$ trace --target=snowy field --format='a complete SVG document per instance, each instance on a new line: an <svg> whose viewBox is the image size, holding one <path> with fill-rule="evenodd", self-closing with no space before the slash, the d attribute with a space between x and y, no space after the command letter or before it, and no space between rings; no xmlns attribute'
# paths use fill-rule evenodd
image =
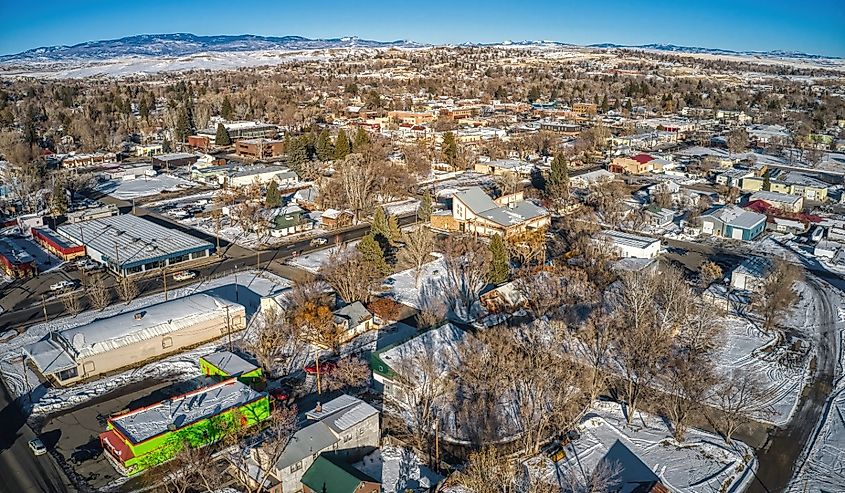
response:
<svg viewBox="0 0 845 493"><path fill-rule="evenodd" d="M443 478L423 465L421 460L412 450L391 446L385 446L364 457L362 461L354 464L355 468L381 482L382 493L404 493L409 490L416 491L429 488L438 484Z"/></svg>
<svg viewBox="0 0 845 493"><path fill-rule="evenodd" d="M756 468L753 452L747 445L735 441L733 446L729 446L719 437L694 429L688 431L684 442L679 443L675 441L670 430L662 419L643 413L636 414L631 426L627 426L620 404L607 402L597 402L582 420L579 426L582 436L564 449L568 456L556 464L557 471L550 471L551 477L563 476L570 467L579 467L591 471L618 441L639 457L661 480L670 490L678 492L713 493L742 491L753 476L748 466Z"/></svg>
<svg viewBox="0 0 845 493"><path fill-rule="evenodd" d="M24 376L21 354L21 347L39 340L47 333L85 324L97 319L132 311L164 301L163 292L134 300L128 304L115 304L102 311L86 311L74 317L67 317L32 326L23 334L0 343L0 368L5 384L14 398L23 396L22 402L35 416L47 414L72 407L122 386L147 379L181 380L198 376L198 356L212 352L227 342L225 337L183 353L171 356L125 372L67 388L49 388L40 384L37 376L30 369ZM260 298L292 285L289 281L273 274L248 271L169 291L169 300L201 292L212 294L245 306L249 320L248 331L260 304ZM26 395L27 389L31 389L31 401Z"/></svg>
<svg viewBox="0 0 845 493"><path fill-rule="evenodd" d="M811 358L811 341L814 335L819 329L821 313L819 300L815 299L813 293L803 282L798 285L800 296L796 307L788 316L785 326L791 330L797 331L804 338L795 340L799 343L793 349L790 343L777 345L776 336L767 334L757 328L755 323L739 316L726 316L719 319L719 324L724 328L723 347L716 353L719 370L743 369L759 377L766 389L767 400L764 404L768 406L774 411L774 415L760 420L780 426L786 425L790 420L797 406L800 394L809 376L809 366Z"/></svg>
<svg viewBox="0 0 845 493"><path fill-rule="evenodd" d="M156 175L156 176L144 178L138 178L130 180L111 180L97 185L96 190L109 195L118 199L127 200L160 194L165 191L178 190L182 188L199 186L196 183L180 178L169 175Z"/></svg>

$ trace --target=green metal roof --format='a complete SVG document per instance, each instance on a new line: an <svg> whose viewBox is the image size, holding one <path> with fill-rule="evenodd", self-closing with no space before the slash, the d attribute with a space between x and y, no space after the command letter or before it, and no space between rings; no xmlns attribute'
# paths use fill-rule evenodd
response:
<svg viewBox="0 0 845 493"><path fill-rule="evenodd" d="M340 459L328 453L322 453L314 462L305 473L302 478L301 483L317 493L354 493L359 487L362 482L379 483L377 481Z"/></svg>

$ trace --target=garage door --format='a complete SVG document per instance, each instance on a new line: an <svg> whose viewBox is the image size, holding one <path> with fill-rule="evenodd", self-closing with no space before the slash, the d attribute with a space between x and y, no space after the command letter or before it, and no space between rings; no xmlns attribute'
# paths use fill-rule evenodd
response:
<svg viewBox="0 0 845 493"><path fill-rule="evenodd" d="M743 231L745 230L738 228L733 228L732 230L731 237L734 239L738 239L742 240L743 238Z"/></svg>

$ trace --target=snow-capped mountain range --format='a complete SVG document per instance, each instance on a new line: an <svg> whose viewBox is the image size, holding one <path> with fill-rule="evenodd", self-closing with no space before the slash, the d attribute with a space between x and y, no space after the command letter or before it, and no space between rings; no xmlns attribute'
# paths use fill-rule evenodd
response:
<svg viewBox="0 0 845 493"><path fill-rule="evenodd" d="M9 62L59 62L73 60L103 60L127 57L174 57L213 52L246 52L276 50L295 51L340 48L367 48L418 47L423 45L403 40L385 42L360 39L356 37L347 37L327 39L311 39L299 36L274 37L251 35L234 35L202 36L186 33L172 34L145 34L109 40L91 41L69 46L59 46L41 47L10 55L0 56L0 63Z"/></svg>
<svg viewBox="0 0 845 493"><path fill-rule="evenodd" d="M0 63L57 62L76 60L94 61L128 57L171 57L186 56L201 53L246 52L278 50L291 51L342 48L415 48L429 45L406 40L388 41L378 41L347 37L324 39L313 39L297 36L220 35L214 36L202 36L186 33L168 34L145 34L109 40L91 41L69 46L40 47L15 54L0 56ZM760 56L778 58L807 59L837 59L835 57L780 50L764 52L742 51L695 47L687 47L668 44L622 45L610 43L587 45L587 48L610 49L636 49L696 54ZM577 46L572 44L555 41L525 41L506 41L499 43L464 43L468 46L503 45L522 46Z"/></svg>

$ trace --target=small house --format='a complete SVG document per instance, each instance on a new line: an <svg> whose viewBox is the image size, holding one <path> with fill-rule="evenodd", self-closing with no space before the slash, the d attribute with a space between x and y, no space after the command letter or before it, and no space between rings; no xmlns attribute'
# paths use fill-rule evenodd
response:
<svg viewBox="0 0 845 493"><path fill-rule="evenodd" d="M343 334L342 338L344 342L348 341L376 327L372 315L360 301L357 301L339 308L333 312L333 321L335 325Z"/></svg>
<svg viewBox="0 0 845 493"><path fill-rule="evenodd" d="M210 376L217 376L225 378L236 378L241 381L246 383L263 378L261 368L237 354L226 350L213 353L200 357L199 364L203 375Z"/></svg>
<svg viewBox="0 0 845 493"><path fill-rule="evenodd" d="M351 226L354 218L353 212L346 210L326 209L321 216L321 224L323 228L330 230Z"/></svg>
<svg viewBox="0 0 845 493"><path fill-rule="evenodd" d="M301 481L303 488L303 493L379 493L381 489L380 483L352 466L335 454L326 452L319 455L303 476Z"/></svg>

